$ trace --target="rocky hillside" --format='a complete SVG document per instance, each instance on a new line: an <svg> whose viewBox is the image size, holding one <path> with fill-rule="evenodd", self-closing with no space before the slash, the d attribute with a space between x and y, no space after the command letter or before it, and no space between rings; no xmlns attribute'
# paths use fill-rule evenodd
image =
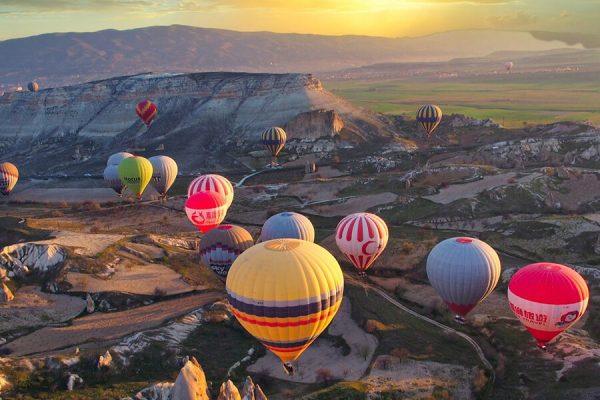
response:
<svg viewBox="0 0 600 400"><path fill-rule="evenodd" d="M96 174L109 154L128 148L139 154L150 156L162 152L177 159L183 172L218 166L222 168L236 167L235 156L223 157L224 153L241 155L261 148L258 143L261 131L267 127L278 125L286 128L291 150L296 142L304 143L318 140L360 142L367 139L396 137L394 130L385 118L357 108L325 90L319 80L308 74L197 73L193 74L146 74L115 78L72 86L42 90L38 93L20 92L6 93L0 100L0 156L18 163L24 175L62 173L71 175L89 172ZM146 128L135 115L135 105L144 98L152 99L159 108L159 115L150 128Z"/></svg>

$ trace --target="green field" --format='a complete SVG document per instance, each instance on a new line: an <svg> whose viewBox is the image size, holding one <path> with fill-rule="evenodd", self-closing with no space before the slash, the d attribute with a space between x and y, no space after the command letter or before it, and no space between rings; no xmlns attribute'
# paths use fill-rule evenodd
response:
<svg viewBox="0 0 600 400"><path fill-rule="evenodd" d="M440 106L445 114L458 113L481 119L490 118L508 127L521 127L525 124L551 123L561 121L590 122L600 125L600 81L585 74L523 74L521 75L492 75L465 77L455 79L387 80L351 80L325 81L324 86L335 94L348 100L355 104L374 111L392 115L402 115L412 118L420 105L427 103L434 103Z"/></svg>

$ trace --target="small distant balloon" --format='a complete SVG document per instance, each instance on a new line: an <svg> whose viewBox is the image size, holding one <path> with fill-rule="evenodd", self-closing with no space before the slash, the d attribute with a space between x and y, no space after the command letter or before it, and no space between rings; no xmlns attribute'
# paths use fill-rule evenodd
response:
<svg viewBox="0 0 600 400"><path fill-rule="evenodd" d="M104 183L105 181L106 186L112 189L120 196L122 195L124 190L126 186L121 180L119 176L118 169L118 165L108 165L105 169L103 173Z"/></svg>
<svg viewBox="0 0 600 400"><path fill-rule="evenodd" d="M123 159L128 158L135 156L133 154L126 152L119 152L114 154L113 154L108 158L107 162L107 166L112 165L118 166L121 162Z"/></svg>
<svg viewBox="0 0 600 400"><path fill-rule="evenodd" d="M379 216L369 213L356 213L347 216L340 221L336 229L336 243L341 252L349 259L362 276L366 275L366 271L382 253L387 245L389 234L386 223Z"/></svg>
<svg viewBox="0 0 600 400"><path fill-rule="evenodd" d="M286 132L282 128L278 127L267 128L262 134L261 137L261 142L269 152L276 158L285 146L286 141L287 137Z"/></svg>
<svg viewBox="0 0 600 400"><path fill-rule="evenodd" d="M17 168L14 164L8 162L0 163L0 192L4 195L9 195L12 191L17 183L19 178L19 172Z"/></svg>
<svg viewBox="0 0 600 400"><path fill-rule="evenodd" d="M149 158L150 163L152 164L153 170L152 180L151 182L156 191L162 196L166 196L166 194L175 181L178 173L178 167L176 162L168 156L161 155Z"/></svg>
<svg viewBox="0 0 600 400"><path fill-rule="evenodd" d="M224 196L227 201L227 207L229 208L233 201L234 197L234 190L230 181L226 178L220 175L214 174L205 174L207 175L202 175L194 179L190 184L188 188L188 198L199 192L215 192Z"/></svg>
<svg viewBox="0 0 600 400"><path fill-rule="evenodd" d="M222 195L215 192L198 192L187 199L185 206L185 211L188 218L191 223L198 228L201 232L206 233L220 224L225 218L227 210L227 199Z"/></svg>
<svg viewBox="0 0 600 400"><path fill-rule="evenodd" d="M428 138L433 133L440 123L442 119L442 112L441 108L435 105L430 104L422 106L418 111L416 118L426 132Z"/></svg>
<svg viewBox="0 0 600 400"><path fill-rule="evenodd" d="M209 267L220 279L225 280L231 266L238 256L246 250L254 245L252 235L245 229L241 227L233 225L221 225L211 230L202 237L200 248L200 255L203 263Z"/></svg>
<svg viewBox="0 0 600 400"><path fill-rule="evenodd" d="M27 87L30 92L38 92L39 90L39 84L37 82L33 81L29 83Z"/></svg>
<svg viewBox="0 0 600 400"><path fill-rule="evenodd" d="M504 65L505 69L510 72L513 68L514 67L514 63L512 62L506 62Z"/></svg>
<svg viewBox="0 0 600 400"><path fill-rule="evenodd" d="M301 214L293 212L284 212L271 216L264 224L261 231L260 240L263 242L268 240L288 238L305 240L310 242L314 242L315 236L315 230L310 220L305 216Z"/></svg>
<svg viewBox="0 0 600 400"><path fill-rule="evenodd" d="M143 193L151 179L153 171L152 164L145 158L137 156L133 156L122 160L118 167L118 174L123 183L136 195L138 199L141 199Z"/></svg>
<svg viewBox="0 0 600 400"><path fill-rule="evenodd" d="M148 126L150 126L157 115L158 109L156 105L152 101L148 100L144 100L139 102L136 108L136 112L139 118Z"/></svg>

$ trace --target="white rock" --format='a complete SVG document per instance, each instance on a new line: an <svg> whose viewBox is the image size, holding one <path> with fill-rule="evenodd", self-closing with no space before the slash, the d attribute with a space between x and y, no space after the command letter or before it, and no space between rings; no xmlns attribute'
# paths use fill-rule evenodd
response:
<svg viewBox="0 0 600 400"><path fill-rule="evenodd" d="M89 292L86 297L86 301L87 305L86 308L87 312L91 314L92 313L95 311L95 305L94 301L90 295Z"/></svg>
<svg viewBox="0 0 600 400"><path fill-rule="evenodd" d="M98 365L98 369L100 369L104 367L108 368L111 366L112 360L112 356L108 350L107 350L103 357L102 354L99 358Z"/></svg>
<svg viewBox="0 0 600 400"><path fill-rule="evenodd" d="M72 392L76 384L83 384L83 379L76 374L70 374L68 379L67 386L67 390Z"/></svg>
<svg viewBox="0 0 600 400"><path fill-rule="evenodd" d="M4 247L0 252L0 268L7 270L9 276L18 276L23 277L31 272L43 275L54 270L57 266L65 260L67 255L65 250L59 246L50 244L23 243Z"/></svg>

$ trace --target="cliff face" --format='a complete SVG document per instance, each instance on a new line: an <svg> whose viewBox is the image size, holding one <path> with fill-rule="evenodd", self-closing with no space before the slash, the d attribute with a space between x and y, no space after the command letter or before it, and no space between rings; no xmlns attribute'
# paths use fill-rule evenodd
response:
<svg viewBox="0 0 600 400"><path fill-rule="evenodd" d="M317 79L307 74L198 73L193 74L159 75L149 74L115 78L67 87L43 90L36 93L24 92L6 93L0 100L0 157L14 159L26 173L47 172L79 173L100 164L110 153L128 148L144 148L148 154L138 151L142 155L158 154L154 150L164 148L164 153L176 157L185 171L225 162L222 152L235 153L257 148L261 130L271 126L288 126L290 139L313 139L323 134L330 135L345 126L354 129L355 137L394 136L393 129L375 115L356 108L325 90ZM148 129L140 122L135 113L136 102L146 98L151 99L158 105L159 113L155 121Z"/></svg>

